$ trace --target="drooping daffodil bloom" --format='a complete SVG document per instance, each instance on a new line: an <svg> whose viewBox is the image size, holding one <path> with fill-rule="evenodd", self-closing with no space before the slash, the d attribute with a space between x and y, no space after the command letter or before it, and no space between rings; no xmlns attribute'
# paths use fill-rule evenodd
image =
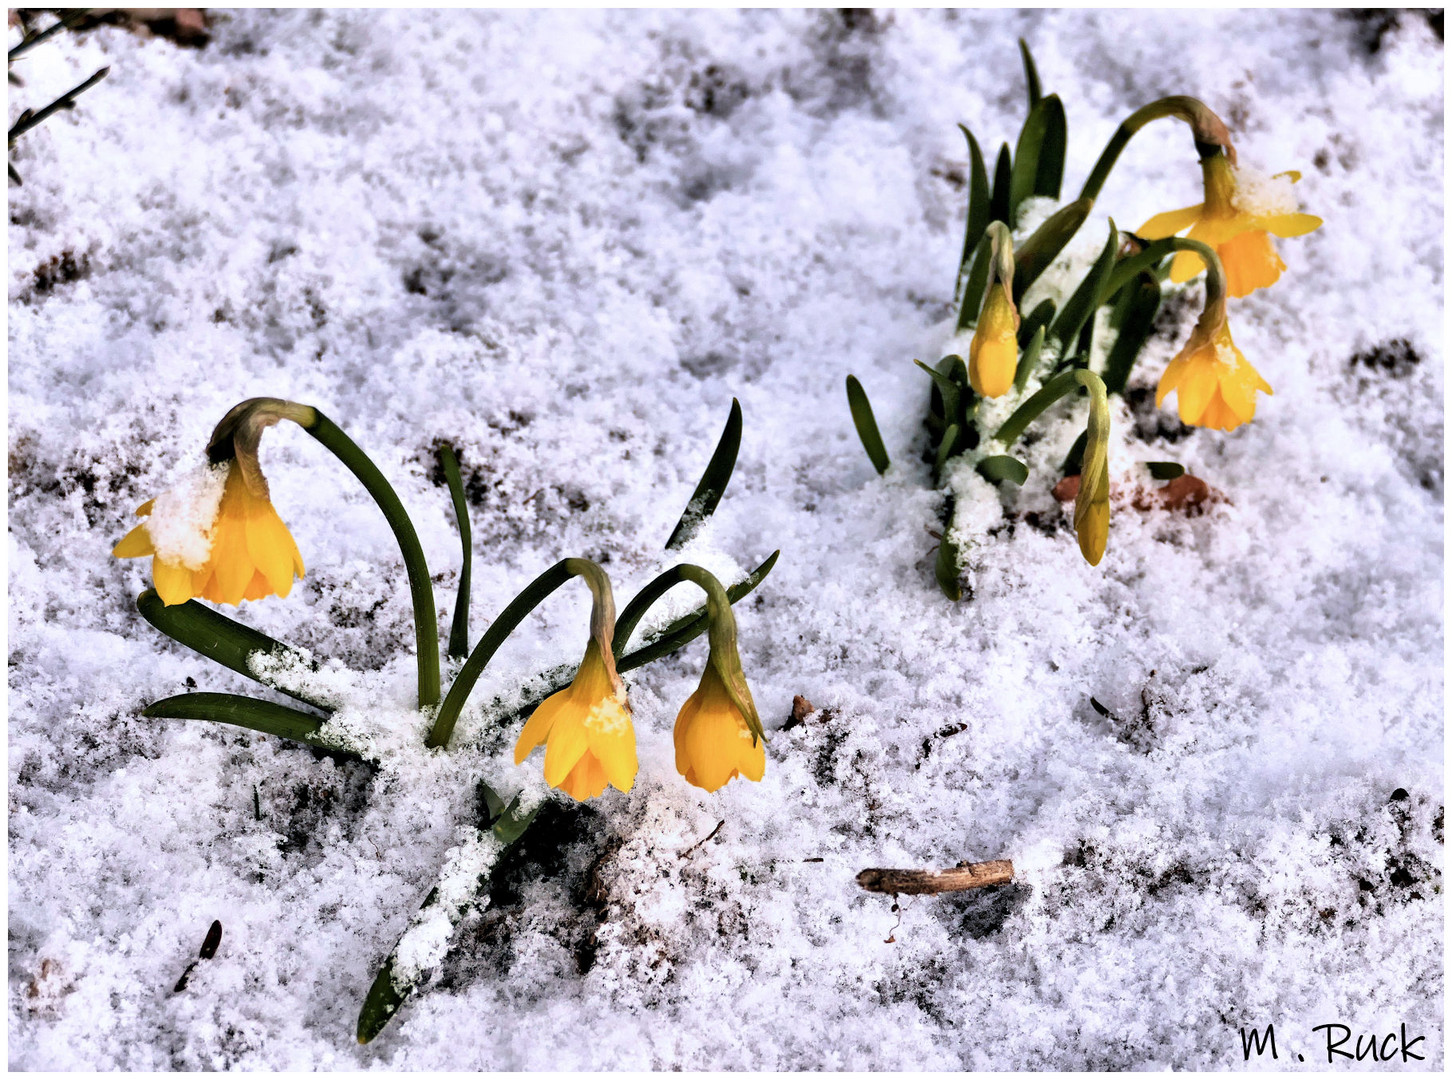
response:
<svg viewBox="0 0 1452 1080"><path fill-rule="evenodd" d="M547 698L528 720L515 746L515 764L521 764L538 745L545 744L544 780L580 802L601 795L608 784L627 792L632 788L638 768L635 733L625 691L612 662L607 664L599 639L592 637L572 685Z"/></svg>
<svg viewBox="0 0 1452 1080"><path fill-rule="evenodd" d="M708 663L697 690L690 697L679 712L674 731L677 770L688 782L709 792L714 792L739 775L756 782L763 779L765 768L765 746L752 730L750 723L713 664Z"/></svg>
<svg viewBox="0 0 1452 1080"><path fill-rule="evenodd" d="M1156 395L1156 406L1160 406L1171 391L1177 392L1179 417L1186 424L1230 431L1253 418L1256 410L1256 391L1272 394L1272 389L1234 344L1226 321L1223 317L1208 327L1205 321L1197 324L1184 348L1173 358L1160 379Z"/></svg>
<svg viewBox="0 0 1452 1080"><path fill-rule="evenodd" d="M1215 249L1224 266L1228 295L1242 298L1254 290L1274 284L1286 268L1269 235L1286 238L1304 235L1322 226L1322 218L1296 211L1289 184L1300 179L1298 172L1286 172L1270 178L1252 178L1248 172L1237 168L1226 156L1217 154L1202 160L1205 199L1202 204L1154 215L1136 233L1145 240L1163 239L1189 229L1188 239L1200 241ZM1178 251L1171 266L1171 280L1179 284L1189 280L1204 269L1204 260L1192 251Z"/></svg>
<svg viewBox="0 0 1452 1080"><path fill-rule="evenodd" d="M152 557L153 583L165 605L181 604L197 596L215 603L237 605L243 600L258 600L270 595L288 596L295 576L303 576L304 562L293 538L270 501L267 491L254 491L235 459L209 468L191 484L144 503L136 513L151 519L136 526L113 548L115 558Z"/></svg>

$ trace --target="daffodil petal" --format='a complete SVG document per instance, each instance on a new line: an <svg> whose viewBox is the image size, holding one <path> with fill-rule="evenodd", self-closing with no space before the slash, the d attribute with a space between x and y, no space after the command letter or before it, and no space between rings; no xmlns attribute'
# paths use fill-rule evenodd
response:
<svg viewBox="0 0 1452 1080"><path fill-rule="evenodd" d="M550 730L544 764L544 778L547 784L553 787L559 787L561 783L588 750L588 739L581 717L562 712Z"/></svg>
<svg viewBox="0 0 1452 1080"><path fill-rule="evenodd" d="M244 530L247 556L255 567L265 578L272 592L285 597L292 587L295 547L288 531L278 515L268 506L264 512L249 515L245 521Z"/></svg>
<svg viewBox="0 0 1452 1080"><path fill-rule="evenodd" d="M1197 204L1191 207L1159 213L1151 217L1136 231L1136 235L1146 240L1158 240L1174 235L1193 225L1203 214L1203 204Z"/></svg>
<svg viewBox="0 0 1452 1080"><path fill-rule="evenodd" d="M193 572L178 562L168 562L154 557L152 570L154 586L164 605L172 605L184 603L193 597Z"/></svg>
<svg viewBox="0 0 1452 1080"><path fill-rule="evenodd" d="M589 752L600 764L609 783L622 791L631 791L638 769L638 763L635 733L627 712L621 706L624 722L602 728L596 721L594 713L585 723Z"/></svg>
<svg viewBox="0 0 1452 1080"><path fill-rule="evenodd" d="M1290 238L1305 235L1321 227L1324 220L1312 214L1298 213L1287 214L1267 215L1255 219L1255 227L1268 231L1279 237Z"/></svg>
<svg viewBox="0 0 1452 1080"><path fill-rule="evenodd" d="M1204 261L1199 255L1192 251L1182 251L1176 252L1171 267L1171 280L1175 283L1184 283L1199 274L1204 268Z"/></svg>
<svg viewBox="0 0 1452 1080"><path fill-rule="evenodd" d="M147 516L151 514L156 500L154 498L145 502L135 511L135 515L139 517L143 516Z"/></svg>
<svg viewBox="0 0 1452 1080"><path fill-rule="evenodd" d="M570 692L568 688L552 695L539 705L526 723L517 741L514 754L515 765L522 764L532 751L540 745L545 743L556 718L559 714L562 701L567 701Z"/></svg>
<svg viewBox="0 0 1452 1080"><path fill-rule="evenodd" d="M1218 386L1217 366L1212 360L1196 363L1192 361L1177 386L1180 419L1186 424L1201 425L1201 416Z"/></svg>
<svg viewBox="0 0 1452 1080"><path fill-rule="evenodd" d="M114 546L112 556L119 558L133 558L154 555L155 553L146 525L143 523L130 530L122 540Z"/></svg>

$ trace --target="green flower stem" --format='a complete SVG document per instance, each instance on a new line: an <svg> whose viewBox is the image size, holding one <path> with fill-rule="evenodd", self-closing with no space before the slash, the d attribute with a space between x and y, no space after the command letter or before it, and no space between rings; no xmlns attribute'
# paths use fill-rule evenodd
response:
<svg viewBox="0 0 1452 1080"><path fill-rule="evenodd" d="M373 462L343 431L320 411L314 410L313 423L302 426L316 439L339 459L360 481L382 511L399 545L408 575L414 611L418 673L418 704L421 709L437 704L440 694L440 663L436 609L430 577L422 548L412 523L392 487Z"/></svg>
<svg viewBox="0 0 1452 1080"><path fill-rule="evenodd" d="M456 601L448 644L448 656L453 659L464 659L468 653L468 631L472 554L472 536L467 504L457 459L452 447L446 444L440 450L444 472L451 495L462 546L462 560Z"/></svg>
<svg viewBox="0 0 1452 1080"><path fill-rule="evenodd" d="M1100 377L1085 369L1075 369L1058 374L1020 406L999 429L994 438L1007 447L1021 436L1028 426L1053 404L1080 386L1086 388L1091 394L1090 440L1108 438L1109 418L1104 385Z"/></svg>
<svg viewBox="0 0 1452 1080"><path fill-rule="evenodd" d="M1097 199L1120 154L1133 136L1148 123L1166 117L1177 117L1192 126L1197 145L1203 144L1206 149L1223 147L1234 162L1234 150L1223 122L1201 102L1193 98L1177 95L1164 98L1149 104L1132 113L1119 127L1109 141L1080 193L1080 199Z"/></svg>
<svg viewBox="0 0 1452 1080"><path fill-rule="evenodd" d="M664 572L645 587L632 601L626 614L617 626L616 649L622 652L626 638L646 611L672 587L687 582L697 585L706 593L706 615L709 637L709 664L715 668L728 694L746 721L754 736L764 741L764 733L741 668L736 637L736 624L729 594L716 577L700 566L682 563Z"/></svg>
<svg viewBox="0 0 1452 1080"><path fill-rule="evenodd" d="M530 612L574 576L585 576L596 599L592 620L592 637L613 634L614 614L613 603L610 599L608 579L596 564L582 559L563 559L541 574L512 600L489 627L454 680L437 714L426 743L429 748L447 747L463 707L479 678L496 652ZM602 652L611 651L608 639ZM608 618L602 609L608 606Z"/></svg>
<svg viewBox="0 0 1452 1080"><path fill-rule="evenodd" d="M1168 255L1176 251L1189 251L1200 255L1207 265L1206 310L1226 299L1226 285L1224 268L1215 250L1202 242L1186 238L1170 237L1150 242L1142 252L1121 261L1114 268L1103 296L1112 297L1139 273L1154 267Z"/></svg>

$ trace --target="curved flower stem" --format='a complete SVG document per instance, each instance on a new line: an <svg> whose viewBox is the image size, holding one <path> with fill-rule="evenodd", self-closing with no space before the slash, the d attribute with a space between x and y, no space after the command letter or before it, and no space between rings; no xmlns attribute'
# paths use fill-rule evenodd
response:
<svg viewBox="0 0 1452 1080"><path fill-rule="evenodd" d="M709 649L708 664L714 665L729 696L746 721L754 736L765 741L764 732L741 670L736 637L736 625L729 594L718 579L703 568L693 564L678 564L655 578L631 601L617 626L615 649L622 654L629 635L642 616L673 586L687 582L697 585L706 593Z"/></svg>
<svg viewBox="0 0 1452 1080"><path fill-rule="evenodd" d="M1235 152L1228 130L1218 116L1199 100L1181 95L1175 95L1158 100L1135 111L1121 124L1107 144L1080 193L1080 199L1096 199L1122 151L1134 134L1148 123L1164 117L1175 117L1191 125L1202 158L1223 148L1231 162L1235 162Z"/></svg>
<svg viewBox="0 0 1452 1080"><path fill-rule="evenodd" d="M451 685L431 728L426 744L430 748L447 747L461 711L477 681L496 652L530 612L574 576L584 576L595 598L592 618L591 635L602 640L602 656L607 657L607 665L613 669L612 639L615 625L613 599L608 578L597 564L584 559L568 558L560 561L540 575L513 599L488 628Z"/></svg>
<svg viewBox="0 0 1452 1080"><path fill-rule="evenodd" d="M1007 447L1017 440L1031 423L1056 402L1081 385L1091 393L1090 437L1107 438L1109 422L1106 396L1102 379L1086 369L1075 369L1058 374L1026 401L1007 419L993 437Z"/></svg>
<svg viewBox="0 0 1452 1080"><path fill-rule="evenodd" d="M1170 237L1150 242L1142 252L1121 261L1114 267L1103 295L1111 298L1138 274L1155 266L1166 256L1176 251L1189 251L1199 255L1207 265L1206 299L1205 310L1209 311L1215 304L1223 302L1227 294L1224 267L1215 250L1202 242L1186 238Z"/></svg>
<svg viewBox="0 0 1452 1080"><path fill-rule="evenodd" d="M390 484L372 461L340 428L315 408L312 424L303 424L304 429L339 459L360 481L382 511L399 544L408 577L414 611L418 672L418 704L421 709L437 704L440 693L440 665L436 608L429 574L423 551L415 530L403 506Z"/></svg>

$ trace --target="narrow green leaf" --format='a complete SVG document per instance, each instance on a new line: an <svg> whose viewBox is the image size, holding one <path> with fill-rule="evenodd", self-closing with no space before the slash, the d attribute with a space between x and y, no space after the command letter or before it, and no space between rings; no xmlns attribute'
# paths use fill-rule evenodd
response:
<svg viewBox="0 0 1452 1080"><path fill-rule="evenodd" d="M957 422L961 413L961 388L950 375L914 359L914 363L927 373L933 380L942 403L945 428Z"/></svg>
<svg viewBox="0 0 1452 1080"><path fill-rule="evenodd" d="M890 460L884 445L868 398L858 379L850 373L846 378L846 389L849 407L854 425L867 454L877 472L882 475L889 468Z"/></svg>
<svg viewBox="0 0 1452 1080"><path fill-rule="evenodd" d="M739 449L742 429L742 416L739 403L734 397L726 425L710 460L687 506L665 546L666 551L677 550L691 540L715 510L725 490L733 471Z"/></svg>
<svg viewBox="0 0 1452 1080"><path fill-rule="evenodd" d="M451 496L462 547L462 560L459 581L448 646L448 655L456 660L467 657L469 636L468 627L472 557L472 537L466 497L455 452L452 446L444 443L440 448L440 457Z"/></svg>
<svg viewBox="0 0 1452 1080"><path fill-rule="evenodd" d="M991 261L991 243L986 234L977 245L967 283L962 294L956 330L961 333L976 323L986 290Z"/></svg>
<svg viewBox="0 0 1452 1080"><path fill-rule="evenodd" d="M1111 219L1107 240L1097 260L1061 309L1048 334L1058 341L1061 355L1067 354L1069 345L1105 298L1104 291L1112 271L1119 243L1118 233Z"/></svg>
<svg viewBox="0 0 1452 1080"><path fill-rule="evenodd" d="M1152 478L1159 480L1173 480L1185 474L1185 468L1181 463L1165 461L1145 462Z"/></svg>
<svg viewBox="0 0 1452 1080"><path fill-rule="evenodd" d="M995 439L1005 446L1010 446L1021 436L1028 425L1062 397L1076 389L1078 384L1073 371L1055 376L1015 410L994 435Z"/></svg>
<svg viewBox="0 0 1452 1080"><path fill-rule="evenodd" d="M1037 304L1029 315L1022 320L1017 338L1021 349L1025 348L1037 331L1042 328L1046 331L1053 319L1056 309L1054 301L1046 299Z"/></svg>
<svg viewBox="0 0 1452 1080"><path fill-rule="evenodd" d="M365 1044L377 1037L407 999L415 986L399 984L395 977L398 947L397 943L380 969L369 989L359 1015L356 1031L359 1044ZM507 849L523 835L543 805L539 805L524 815L518 809L520 800L517 796L486 832ZM472 893L463 904L444 912L451 927L456 927L463 916L488 891L497 859L487 871L479 875ZM435 886L429 893L420 908L420 916L440 903L439 887ZM478 836L483 840L486 830L480 830ZM417 916L410 928L419 920Z"/></svg>
<svg viewBox="0 0 1452 1080"><path fill-rule="evenodd" d="M1155 320L1161 301L1161 287L1151 274L1141 274L1126 289L1127 301L1118 335L1109 353L1104 374L1104 380L1108 393L1123 393L1134 365L1145 343L1153 332Z"/></svg>
<svg viewBox="0 0 1452 1080"><path fill-rule="evenodd" d="M1050 195L1057 198L1062 176L1066 137L1063 107L1057 95L1050 95L1033 106L1023 126L1013 155L1009 191L1009 221L1016 222L1020 205L1025 199L1034 195Z"/></svg>
<svg viewBox="0 0 1452 1080"><path fill-rule="evenodd" d="M1038 364L1043 343L1045 339L1046 327L1040 323L1033 332L1033 336L1026 347L1022 349L1014 381L1015 390L1021 393Z"/></svg>
<svg viewBox="0 0 1452 1080"><path fill-rule="evenodd" d="M1062 102L1056 94L1044 98L1040 105L1047 108L1044 135L1038 155L1038 164L1032 194L1057 200L1060 196L1067 148L1067 122Z"/></svg>
<svg viewBox="0 0 1452 1080"><path fill-rule="evenodd" d="M321 709L328 710L333 706L303 692L288 689L255 673L248 662L254 654L260 653L285 661L289 667L302 665L315 672L319 665L291 647L192 600L176 605L165 605L153 588L138 596L137 606L141 615L159 631L207 658L258 682Z"/></svg>
<svg viewBox="0 0 1452 1080"><path fill-rule="evenodd" d="M1027 87L1027 92L1030 109L1034 108L1039 102L1041 98L1041 85L1037 69L1026 41L1020 37L1019 44Z"/></svg>
<svg viewBox="0 0 1452 1080"><path fill-rule="evenodd" d="M1014 304L1019 303L1027 290L1048 267L1073 237L1087 218L1093 204L1092 200L1082 199L1062 208L1045 221L1026 241L1015 249Z"/></svg>
<svg viewBox="0 0 1452 1080"><path fill-rule="evenodd" d="M990 211L990 220L998 220L1011 225L1012 219L1010 215L1010 195L1012 168L1012 161L1009 145L1005 142L1002 146L997 159Z"/></svg>
<svg viewBox="0 0 1452 1080"><path fill-rule="evenodd" d="M960 128L967 139L970 156L970 173L968 202L964 241L954 296L955 304L961 304L974 253L988 226L990 219L991 194L984 159L976 140L968 129L960 124Z"/></svg>
<svg viewBox="0 0 1452 1080"><path fill-rule="evenodd" d="M390 955L376 976L368 991L358 1019L356 1033L359 1044L367 1044L379 1034L406 1000L406 995L399 993L394 984L394 957ZM436 889L430 899L436 894Z"/></svg>
<svg viewBox="0 0 1452 1080"><path fill-rule="evenodd" d="M957 424L950 424L946 430L940 444L936 455L934 467L934 477L940 476L946 463L955 451L955 447L961 430Z"/></svg>
<svg viewBox="0 0 1452 1080"><path fill-rule="evenodd" d="M567 566L569 559L559 561L540 575L515 597L490 625L456 676L440 706L426 742L429 748L446 747L467 698L492 657L528 614L573 576Z"/></svg>
<svg viewBox="0 0 1452 1080"><path fill-rule="evenodd" d="M977 465L977 471L992 483L1007 481L1021 487L1030 474L1027 466L1015 457L1008 455L996 455L983 458Z"/></svg>
<svg viewBox="0 0 1452 1080"><path fill-rule="evenodd" d="M155 702L143 709L141 715L150 718L196 719L229 724L300 742L329 751L355 755L318 735L326 719L275 703L239 695L199 692L173 696Z"/></svg>

